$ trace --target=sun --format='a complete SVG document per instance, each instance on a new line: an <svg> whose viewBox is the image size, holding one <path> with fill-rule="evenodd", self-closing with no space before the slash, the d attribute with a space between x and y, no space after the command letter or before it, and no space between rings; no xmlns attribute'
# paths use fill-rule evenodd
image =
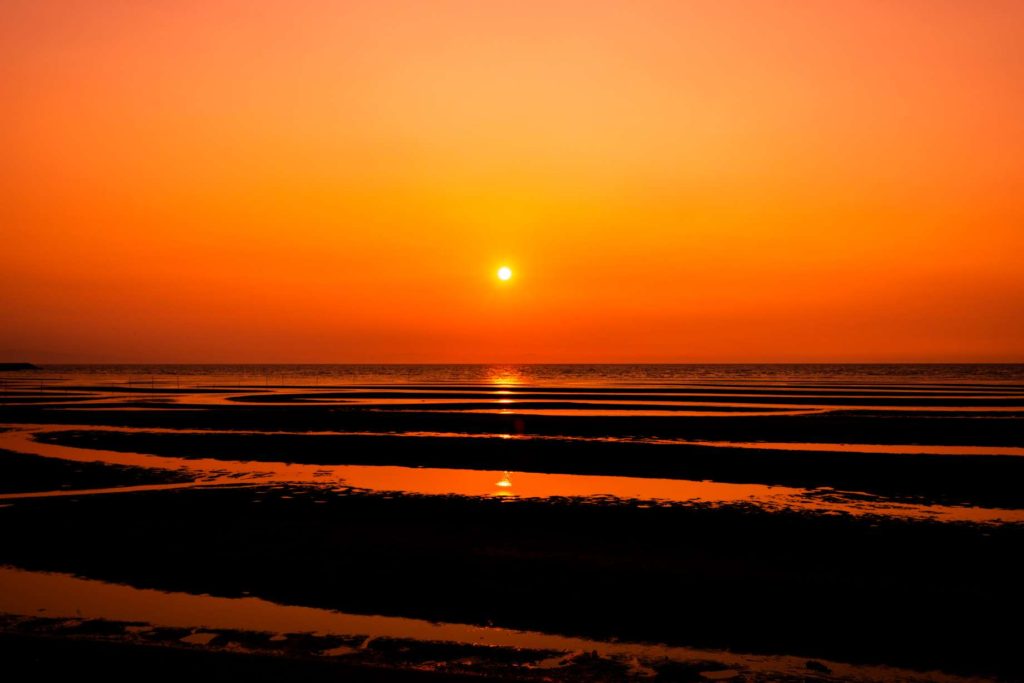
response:
<svg viewBox="0 0 1024 683"><path fill-rule="evenodd" d="M509 280L512 276L512 271L508 266L503 266L497 270L497 275L499 279L505 281Z"/></svg>

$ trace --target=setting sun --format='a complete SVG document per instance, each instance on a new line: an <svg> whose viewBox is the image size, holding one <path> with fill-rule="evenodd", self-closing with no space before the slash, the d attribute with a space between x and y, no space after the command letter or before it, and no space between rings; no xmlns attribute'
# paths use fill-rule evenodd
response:
<svg viewBox="0 0 1024 683"><path fill-rule="evenodd" d="M466 679L612 682L640 677L929 683L1024 679L1024 657L1003 616L1024 604L1024 583L1012 568L1024 553L1024 380L1024 0L176 0L172 2L0 0L0 522L0 671L46 669L64 680L91 671L160 679L203 670L252 683L270 667L283 678L458 681ZM808 619L804 604L829 605Z"/></svg>
<svg viewBox="0 0 1024 683"><path fill-rule="evenodd" d="M769 0L630 3L619 0L530 2L313 2L300 13L281 0L256 0L237 13L231 3L186 2L188 12L153 3L74 3L40 0L0 4L2 170L0 196L5 252L0 288L0 356L44 362L448 362L578 362L1018 361L1024 332L1020 183L1024 182L1021 76L1024 3L1002 0L980 3L776 3ZM495 308L491 288L516 291Z"/></svg>

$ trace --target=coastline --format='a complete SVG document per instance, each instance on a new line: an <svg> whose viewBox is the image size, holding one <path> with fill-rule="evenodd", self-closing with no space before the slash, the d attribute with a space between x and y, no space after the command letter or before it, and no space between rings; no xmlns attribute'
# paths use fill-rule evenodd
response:
<svg viewBox="0 0 1024 683"><path fill-rule="evenodd" d="M455 681L467 675L497 680L842 680L1013 678L1022 672L1013 635L998 627L998 614L1024 607L1024 594L1016 572L1024 545L1024 501L1015 488L1023 467L1024 384L923 389L940 393L950 410L936 410L920 388L860 386L826 409L802 415L637 415L666 396L681 404L706 400L693 386L609 387L510 386L341 388L212 386L130 388L70 381L42 387L29 381L0 404L0 466L8 493L0 493L0 518L9 532L0 551L8 595L21 595L33 581L92 581L87 591L157 591L172 603L245 610L250 599L293 608L477 628L484 650L412 637L400 642L354 632L314 641L294 631L277 641L245 630L218 630L197 615L191 629L164 624L158 610L142 620L156 636L140 638L116 601L80 618L10 613L0 631L0 648L67 654L86 662L117 652L176 668L216 660L234 671L253 672L267 656L295 673ZM747 406L833 392L835 387L774 386L761 392L716 387ZM618 416L549 414L547 394L569 392L592 405L631 405ZM594 643L595 654L556 648L554 654L500 639L508 632L532 633L546 644L574 638ZM495 407L491 414L451 408L452 392ZM999 394L1003 412L992 412L991 394ZM875 405L879 390L895 405Z"/></svg>

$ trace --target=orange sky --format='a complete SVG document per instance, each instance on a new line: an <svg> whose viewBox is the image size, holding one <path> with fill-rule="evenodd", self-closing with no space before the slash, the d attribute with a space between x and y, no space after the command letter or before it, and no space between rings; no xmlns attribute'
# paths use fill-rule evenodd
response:
<svg viewBox="0 0 1024 683"><path fill-rule="evenodd" d="M137 2L9 0L0 5L0 221L2 232L0 359L55 362L496 362L1024 361L1024 4L1016 0L604 2L598 1ZM516 271L508 284L494 277L504 263Z"/></svg>

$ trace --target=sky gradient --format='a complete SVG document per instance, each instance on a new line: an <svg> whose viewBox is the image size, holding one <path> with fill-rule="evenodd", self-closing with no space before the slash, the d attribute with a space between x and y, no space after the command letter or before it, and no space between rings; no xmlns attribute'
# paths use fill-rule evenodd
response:
<svg viewBox="0 0 1024 683"><path fill-rule="evenodd" d="M1024 361L1024 3L1012 1L800 2L403 1L342 2L13 2L0 6L0 218L2 245L0 360L48 362L661 362ZM502 264L515 271L508 283L495 277Z"/></svg>

